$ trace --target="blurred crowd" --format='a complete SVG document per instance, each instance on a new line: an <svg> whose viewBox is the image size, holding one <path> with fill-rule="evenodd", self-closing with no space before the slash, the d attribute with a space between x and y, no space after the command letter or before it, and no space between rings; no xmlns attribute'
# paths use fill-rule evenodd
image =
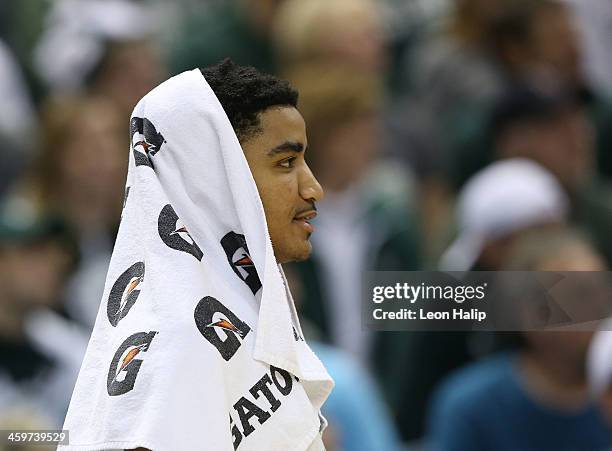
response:
<svg viewBox="0 0 612 451"><path fill-rule="evenodd" d="M612 449L612 344L599 336L597 352L589 354L593 332L534 332L499 334L470 332L372 332L361 329L362 278L365 271L449 270L606 271L612 260L612 1L602 0L23 0L0 2L0 140L0 428L60 428L97 313L124 198L130 113L138 100L161 81L184 70L211 65L227 57L289 80L300 91L299 108L307 123L309 164L327 194L319 207L312 259L286 268L310 340L337 383L325 409L330 425L325 438L329 451L441 450L562 450L603 451ZM587 369L594 366L599 379L598 397L593 397Z"/></svg>

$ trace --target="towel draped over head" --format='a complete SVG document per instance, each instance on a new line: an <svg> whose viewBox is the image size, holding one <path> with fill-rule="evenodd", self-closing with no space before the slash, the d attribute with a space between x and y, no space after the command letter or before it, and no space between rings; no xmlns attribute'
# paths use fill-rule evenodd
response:
<svg viewBox="0 0 612 451"><path fill-rule="evenodd" d="M319 434L325 423L318 411L334 386L327 372L305 342L282 270L275 260L262 205L252 174L226 114L199 70L192 70L171 78L147 94L135 107L130 124L131 143L124 209L97 319L70 405L64 428L70 431L70 445L64 449L84 450L144 447L155 450L292 450L323 449Z"/></svg>

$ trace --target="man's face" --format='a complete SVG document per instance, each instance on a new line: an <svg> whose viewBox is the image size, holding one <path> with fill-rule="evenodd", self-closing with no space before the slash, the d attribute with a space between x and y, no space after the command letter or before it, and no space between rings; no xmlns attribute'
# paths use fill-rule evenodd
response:
<svg viewBox="0 0 612 451"><path fill-rule="evenodd" d="M294 107L272 107L259 114L261 132L241 143L254 178L264 207L268 229L278 264L293 261L300 261L308 258L312 249L309 239L314 227L309 222L316 214L315 202L323 198L323 191L304 159L307 142L304 119Z"/></svg>

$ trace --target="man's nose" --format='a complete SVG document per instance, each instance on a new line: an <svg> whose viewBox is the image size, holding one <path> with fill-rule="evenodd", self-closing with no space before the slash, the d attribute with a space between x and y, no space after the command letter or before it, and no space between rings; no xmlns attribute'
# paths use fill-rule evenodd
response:
<svg viewBox="0 0 612 451"><path fill-rule="evenodd" d="M324 192L321 186L313 174L308 166L305 166L300 182L300 196L305 200L311 200L316 202L322 200L324 196Z"/></svg>

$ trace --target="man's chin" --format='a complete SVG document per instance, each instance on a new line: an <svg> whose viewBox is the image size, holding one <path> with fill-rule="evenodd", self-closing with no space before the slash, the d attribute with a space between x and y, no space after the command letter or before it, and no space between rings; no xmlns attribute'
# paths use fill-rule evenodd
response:
<svg viewBox="0 0 612 451"><path fill-rule="evenodd" d="M301 245L297 248L292 249L281 256L277 255L277 261L281 264L293 262L299 262L307 260L310 256L312 252L312 246L310 241L306 240L305 243L301 243Z"/></svg>

